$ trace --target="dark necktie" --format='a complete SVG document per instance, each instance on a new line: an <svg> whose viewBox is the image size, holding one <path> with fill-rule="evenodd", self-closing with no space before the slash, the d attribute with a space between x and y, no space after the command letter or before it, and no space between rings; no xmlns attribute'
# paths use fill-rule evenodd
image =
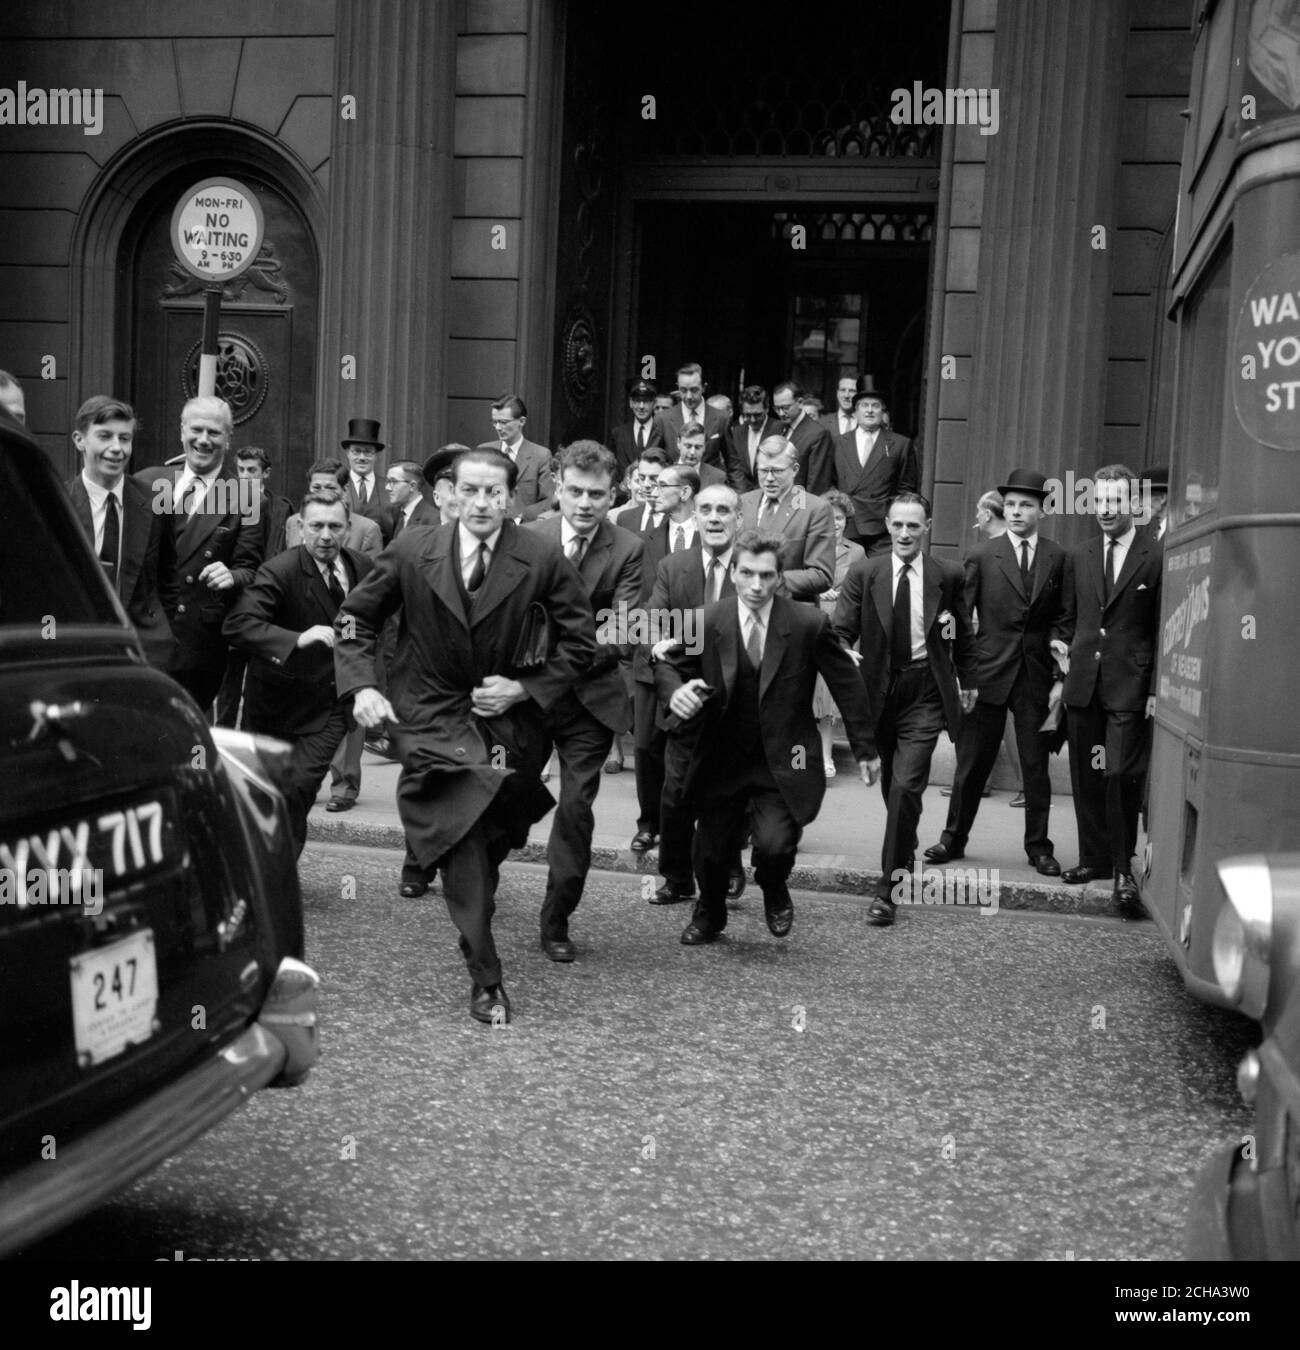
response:
<svg viewBox="0 0 1300 1350"><path fill-rule="evenodd" d="M328 570L327 587L336 609L345 601L345 591L339 579L336 565L331 565Z"/></svg>
<svg viewBox="0 0 1300 1350"><path fill-rule="evenodd" d="M746 652L751 665L756 670L760 670L762 662L762 650L760 634L760 626L757 617L750 616L749 625L749 634L746 641Z"/></svg>
<svg viewBox="0 0 1300 1350"><path fill-rule="evenodd" d="M358 496L359 500L362 505L368 505L370 500L370 481L369 477L359 477Z"/></svg>
<svg viewBox="0 0 1300 1350"><path fill-rule="evenodd" d="M638 421L636 431L637 448L644 451L646 443L645 424Z"/></svg>
<svg viewBox="0 0 1300 1350"><path fill-rule="evenodd" d="M764 497L762 508L760 512L758 524L763 526L772 522L776 514L778 503L769 497Z"/></svg>
<svg viewBox="0 0 1300 1350"><path fill-rule="evenodd" d="M1115 578L1117 555L1117 539L1111 538L1108 542L1108 549L1103 574L1103 602L1108 604Z"/></svg>
<svg viewBox="0 0 1300 1350"><path fill-rule="evenodd" d="M1029 545L1027 541L1021 541L1021 553L1020 568L1022 581L1027 594L1029 592L1031 567Z"/></svg>
<svg viewBox="0 0 1300 1350"><path fill-rule="evenodd" d="M679 524L675 528L674 533L674 537L671 551L675 553L681 551L685 548L685 533L684 526Z"/></svg>
<svg viewBox="0 0 1300 1350"><path fill-rule="evenodd" d="M705 589L706 603L712 603L718 599L718 593L719 575L721 570L720 563L715 555L709 559L706 570L706 585Z"/></svg>
<svg viewBox="0 0 1300 1350"><path fill-rule="evenodd" d="M896 590L891 629L891 668L896 671L906 668L912 660L910 578L910 563L901 570Z"/></svg>
<svg viewBox="0 0 1300 1350"><path fill-rule="evenodd" d="M99 552L99 557L104 567L107 578L116 591L118 587L118 562L120 546L120 517L116 496L111 493L107 497L102 546Z"/></svg>
<svg viewBox="0 0 1300 1350"><path fill-rule="evenodd" d="M488 548L487 543L480 543L477 556L471 573L466 584L466 588L470 595L475 595L482 585L485 578L487 568Z"/></svg>
<svg viewBox="0 0 1300 1350"><path fill-rule="evenodd" d="M396 515L391 538L395 539L405 526L406 520L405 510L399 510Z"/></svg>
<svg viewBox="0 0 1300 1350"><path fill-rule="evenodd" d="M576 568L580 568L587 542L585 536L576 533L568 545L567 555Z"/></svg>

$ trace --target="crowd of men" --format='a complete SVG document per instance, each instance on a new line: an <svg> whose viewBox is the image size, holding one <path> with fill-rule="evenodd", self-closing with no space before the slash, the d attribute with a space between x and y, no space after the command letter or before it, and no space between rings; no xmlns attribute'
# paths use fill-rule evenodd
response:
<svg viewBox="0 0 1300 1350"><path fill-rule="evenodd" d="M437 875L472 979L470 1015L483 1022L511 1016L490 924L501 862L554 807L539 938L550 960L575 960L571 926L588 873L600 774L623 768L623 735L632 736L638 811L632 850L659 848L657 905L694 901L682 944L715 942L746 879L741 856L746 843L772 935L792 931L789 878L804 827L817 816L832 768L814 714L818 676L837 710L864 784L880 783L887 807L880 882L865 911L869 924L891 925L914 868L922 800L940 733L956 739L957 767L946 824L924 856L937 865L961 858L1011 713L1024 786L1026 855L1040 873L1077 883L1112 877L1120 906L1137 906L1132 869L1154 691L1162 564L1159 524L1135 520L1135 474L1118 464L1095 474L1097 535L1069 553L1039 533L1048 483L1039 471L1018 467L980 500L982 538L961 565L928 556L929 512L914 442L890 429L887 405L869 377L842 377L828 415L793 381L742 388L735 422L728 399L709 399L698 364L679 369L673 398L643 379L628 384L628 416L602 443L579 439L556 454L526 438L527 407L513 394L491 405L491 440L389 463L379 484L380 423L354 418L337 457L314 461L298 504L272 491L273 459L257 446L232 450L232 410L220 398L191 398L180 414L180 456L158 468L133 468L134 410L109 395L87 399L72 434L83 465L68 485L78 516L152 663L173 676L215 720L292 742L292 786L286 802L296 849L326 773L333 775L328 809L347 810L359 791L362 741L402 762L396 800L408 844L398 888L421 896ZM1079 865L1062 873L1048 831L1051 748L1068 737L1079 841ZM545 784L552 755L558 771L558 806ZM17 385L0 371L0 397Z"/></svg>

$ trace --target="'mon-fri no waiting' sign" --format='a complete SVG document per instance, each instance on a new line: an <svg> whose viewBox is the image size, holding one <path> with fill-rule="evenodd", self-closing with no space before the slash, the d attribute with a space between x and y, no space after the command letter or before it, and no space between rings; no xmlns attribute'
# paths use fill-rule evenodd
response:
<svg viewBox="0 0 1300 1350"><path fill-rule="evenodd" d="M174 209L171 227L171 240L177 261L189 272L207 283L221 283L238 276L252 264L260 249L264 231L263 211L257 197L237 180L222 177L206 180L189 189Z"/></svg>

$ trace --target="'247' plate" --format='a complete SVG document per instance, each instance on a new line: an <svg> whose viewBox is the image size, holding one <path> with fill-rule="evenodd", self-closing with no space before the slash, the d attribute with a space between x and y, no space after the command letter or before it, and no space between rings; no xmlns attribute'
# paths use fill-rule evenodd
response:
<svg viewBox="0 0 1300 1350"><path fill-rule="evenodd" d="M91 1067L123 1053L131 1045L142 1043L153 1035L158 992L154 939L151 930L142 930L109 945L71 958L71 985L75 1043L80 1067Z"/></svg>

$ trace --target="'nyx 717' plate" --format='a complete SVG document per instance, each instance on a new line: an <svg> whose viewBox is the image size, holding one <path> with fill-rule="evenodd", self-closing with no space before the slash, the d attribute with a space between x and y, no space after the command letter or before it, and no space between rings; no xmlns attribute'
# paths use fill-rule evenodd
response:
<svg viewBox="0 0 1300 1350"><path fill-rule="evenodd" d="M158 989L153 932L144 929L116 942L71 958L71 985L75 1043L80 1067L90 1067L112 1058L153 1035Z"/></svg>

